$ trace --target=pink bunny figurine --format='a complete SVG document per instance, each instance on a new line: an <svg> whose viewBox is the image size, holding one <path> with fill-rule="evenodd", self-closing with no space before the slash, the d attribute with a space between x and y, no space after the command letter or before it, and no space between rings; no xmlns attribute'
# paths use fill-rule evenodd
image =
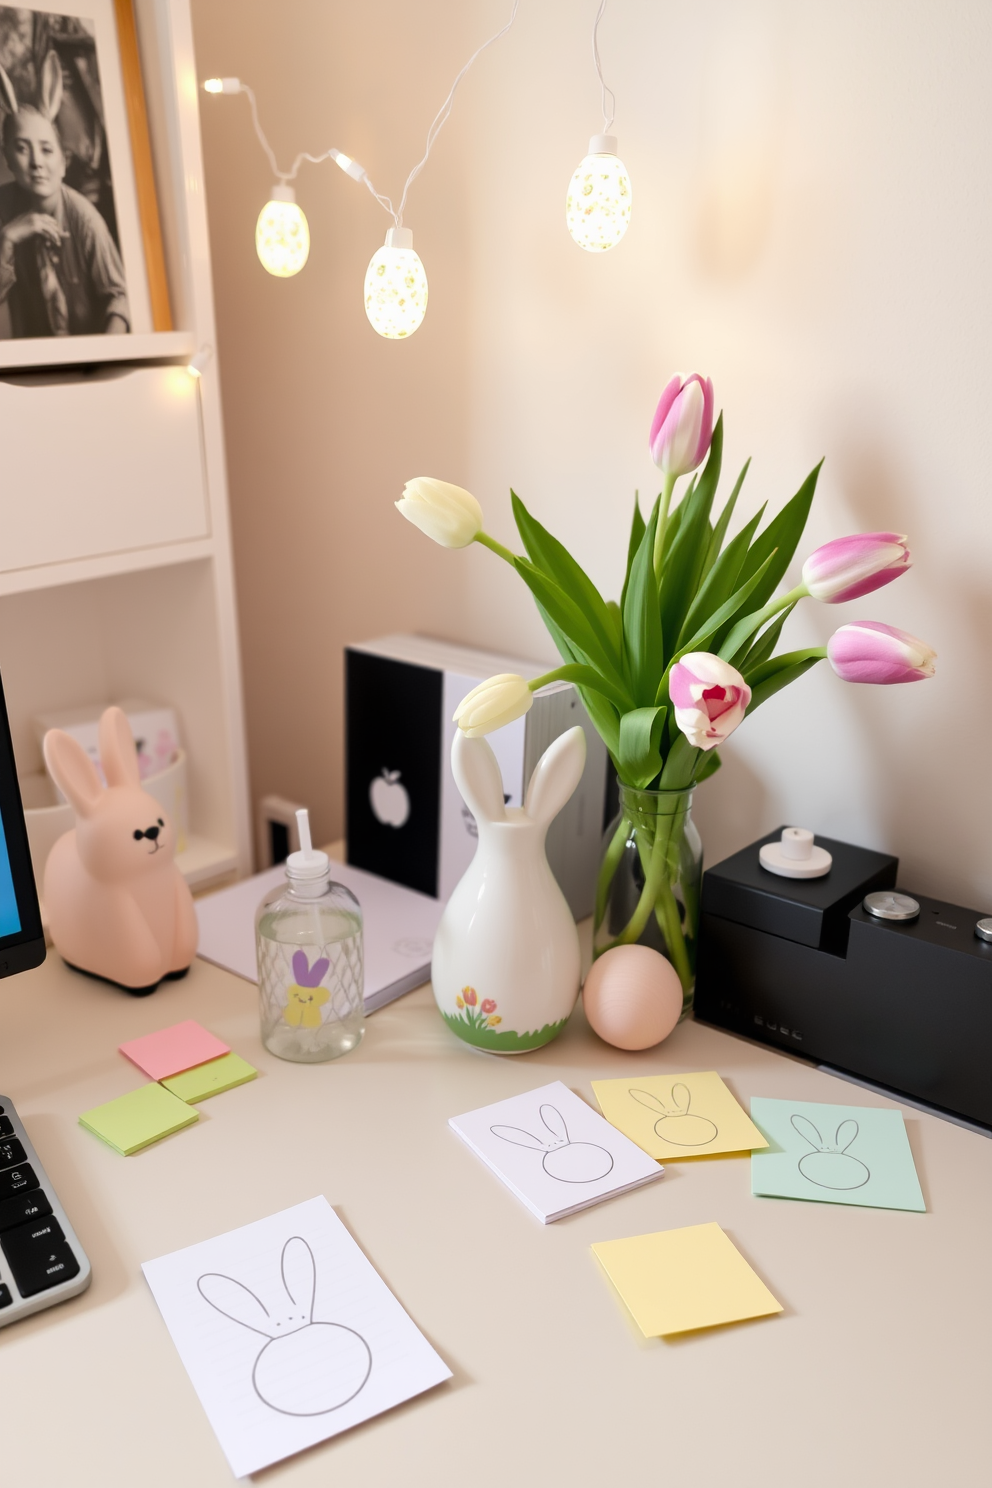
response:
<svg viewBox="0 0 992 1488"><path fill-rule="evenodd" d="M115 706L104 711L99 724L100 756L108 787L102 787L93 764L77 741L59 729L49 730L42 746L49 773L74 809L77 826L57 840L48 857L44 878L44 899L53 943L71 967L117 984L136 996L151 993L163 978L184 976L197 950L198 928L191 893L174 862L174 832L161 805L141 788L135 744L125 714Z"/></svg>

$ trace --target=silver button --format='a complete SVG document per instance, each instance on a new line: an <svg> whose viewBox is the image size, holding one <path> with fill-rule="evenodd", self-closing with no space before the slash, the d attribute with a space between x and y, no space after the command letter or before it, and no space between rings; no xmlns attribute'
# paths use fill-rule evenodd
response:
<svg viewBox="0 0 992 1488"><path fill-rule="evenodd" d="M977 937L987 942L992 942L992 917L986 917L977 921L975 927L975 933Z"/></svg>
<svg viewBox="0 0 992 1488"><path fill-rule="evenodd" d="M863 908L870 915L876 918L891 921L908 921L916 918L920 911L919 903L909 896L892 891L879 891L867 895L863 901Z"/></svg>

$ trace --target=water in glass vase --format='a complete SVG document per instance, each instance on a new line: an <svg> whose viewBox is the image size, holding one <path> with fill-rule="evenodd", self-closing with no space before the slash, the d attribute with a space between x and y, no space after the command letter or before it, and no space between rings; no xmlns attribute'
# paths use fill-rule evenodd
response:
<svg viewBox="0 0 992 1488"><path fill-rule="evenodd" d="M265 896L255 916L262 1042L278 1057L297 1062L325 1062L347 1053L359 1044L364 1034L364 978L362 913L357 899L346 887L331 881L328 855L312 850L306 812L299 812L302 849L286 861L287 882Z"/></svg>

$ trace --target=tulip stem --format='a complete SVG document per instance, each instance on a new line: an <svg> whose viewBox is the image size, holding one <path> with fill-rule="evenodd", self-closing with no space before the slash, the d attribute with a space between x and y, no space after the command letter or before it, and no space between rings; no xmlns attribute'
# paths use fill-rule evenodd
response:
<svg viewBox="0 0 992 1488"><path fill-rule="evenodd" d="M664 552L665 536L671 499L677 477L670 473L665 473L656 529L653 554L653 565L656 579L660 584Z"/></svg>
<svg viewBox="0 0 992 1488"><path fill-rule="evenodd" d="M516 566L517 558L510 550L483 531L479 531L473 540L488 548L506 561L512 566Z"/></svg>

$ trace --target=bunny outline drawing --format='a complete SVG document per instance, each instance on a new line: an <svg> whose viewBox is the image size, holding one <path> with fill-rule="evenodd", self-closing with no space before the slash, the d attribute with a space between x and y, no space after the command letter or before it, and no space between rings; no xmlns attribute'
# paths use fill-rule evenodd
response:
<svg viewBox="0 0 992 1488"><path fill-rule="evenodd" d="M609 1151L597 1144L583 1141L573 1143L569 1137L565 1120L557 1108L549 1104L542 1104L539 1109L541 1121L550 1135L550 1140L513 1126L495 1125L490 1128L493 1135L514 1145L543 1152L542 1165L546 1175L557 1181L575 1184L596 1182L606 1177L613 1168L614 1160Z"/></svg>
<svg viewBox="0 0 992 1488"><path fill-rule="evenodd" d="M841 1121L836 1130L833 1142L824 1142L817 1127L806 1116L796 1113L789 1118L791 1126L813 1150L803 1155L798 1162L798 1170L806 1180L817 1186L837 1191L849 1191L863 1186L870 1180L871 1174L866 1164L848 1152L859 1133L859 1123L852 1118Z"/></svg>
<svg viewBox="0 0 992 1488"><path fill-rule="evenodd" d="M330 992L320 985L330 965L329 957L319 957L311 968L305 950L299 948L293 953L292 966L296 982L287 988L288 1003L283 1013L283 1020L289 1025L295 1027L318 1028L322 1021L321 1008L329 1000Z"/></svg>
<svg viewBox="0 0 992 1488"><path fill-rule="evenodd" d="M684 1147L701 1147L717 1139L719 1129L711 1119L690 1112L691 1093L685 1083L679 1082L672 1086L670 1097L671 1108L650 1092L631 1088L628 1092L632 1099L653 1112L660 1113L654 1124L654 1130L657 1136L672 1145Z"/></svg>
<svg viewBox="0 0 992 1488"><path fill-rule="evenodd" d="M309 1243L299 1235L285 1241L279 1266L287 1302L280 1314L270 1313L258 1296L238 1280L216 1272L202 1274L195 1283L204 1301L226 1318L266 1338L252 1369L251 1384L261 1403L278 1413L299 1418L326 1414L348 1404L363 1390L372 1369L372 1355L368 1343L357 1331L342 1324L313 1320L317 1267Z"/></svg>
<svg viewBox="0 0 992 1488"><path fill-rule="evenodd" d="M576 1004L580 981L580 952L576 924L546 858L545 842L549 825L570 799L581 778L587 756L584 730L576 725L555 739L539 760L528 785L523 807L507 807L499 765L487 740L456 731L450 756L455 782L478 827L476 853L444 910L433 945L432 982L437 1005L450 1029L471 1044L494 1052L519 1053L544 1045L560 1032ZM459 1013L458 998L466 985L478 989L479 996L499 1006L498 1026L476 1026Z"/></svg>
<svg viewBox="0 0 992 1488"><path fill-rule="evenodd" d="M77 740L57 728L46 733L42 746L49 773L74 809L77 824L53 844L44 871L44 902L54 947L72 968L114 983L135 996L151 993L163 979L184 976L198 948L198 925L190 890L174 862L175 836L170 818L158 802L141 788L137 754L128 719L119 707L109 707L99 722L99 752L108 787L101 786L95 767Z"/></svg>

